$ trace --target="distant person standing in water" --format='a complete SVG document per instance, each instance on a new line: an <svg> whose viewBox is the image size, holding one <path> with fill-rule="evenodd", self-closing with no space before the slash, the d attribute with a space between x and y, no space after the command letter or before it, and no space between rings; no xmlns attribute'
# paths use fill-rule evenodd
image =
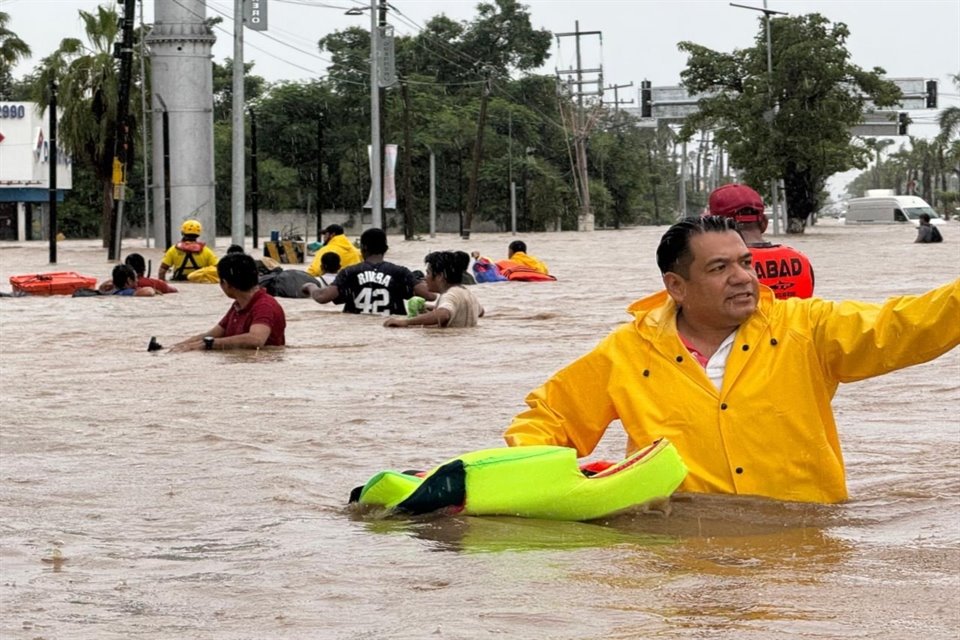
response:
<svg viewBox="0 0 960 640"><path fill-rule="evenodd" d="M721 186L710 194L708 203L709 214L733 219L753 257L753 264L760 282L773 290L776 297L782 299L795 297L810 298L814 291L814 272L809 259L802 253L788 246L768 242L763 235L768 225L763 199L755 190L746 185L733 183Z"/></svg>
<svg viewBox="0 0 960 640"><path fill-rule="evenodd" d="M938 228L932 225L930 215L923 212L919 217L918 233L914 243L938 243L944 240Z"/></svg>

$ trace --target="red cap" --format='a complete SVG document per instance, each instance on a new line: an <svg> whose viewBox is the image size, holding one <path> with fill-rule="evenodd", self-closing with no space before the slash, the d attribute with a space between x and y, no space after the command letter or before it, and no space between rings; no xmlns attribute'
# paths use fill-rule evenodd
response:
<svg viewBox="0 0 960 640"><path fill-rule="evenodd" d="M733 183L721 186L713 191L709 196L708 205L710 215L720 216L732 218L739 222L763 222L766 218L764 214L764 203L762 197L753 189L746 185Z"/></svg>

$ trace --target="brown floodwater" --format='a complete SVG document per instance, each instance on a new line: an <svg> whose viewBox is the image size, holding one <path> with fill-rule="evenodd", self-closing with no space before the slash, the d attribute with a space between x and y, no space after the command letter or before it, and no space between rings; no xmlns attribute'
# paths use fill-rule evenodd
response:
<svg viewBox="0 0 960 640"><path fill-rule="evenodd" d="M628 303L661 287L653 253L665 227L614 231L520 235L560 279L555 283L496 283L474 288L488 312L475 330L384 329L379 318L350 316L310 300L280 299L288 318L286 350L254 353L146 351L151 335L165 346L212 327L229 305L218 286L183 284L178 294L154 298L0 298L0 637L13 639L324 638L891 638L955 639L960 637L960 349L927 364L841 388L834 402L847 464L851 499L843 505L799 505L733 497L675 496L667 510L632 513L589 524L477 517L392 519L347 508L348 492L381 469L428 468L465 451L502 445L501 434L526 393L627 319ZM898 226L845 227L827 220L789 242L811 256L820 297L874 300L924 290L960 276L960 225L948 224L942 245L913 245L914 229ZM71 269L106 279L112 267L96 241L61 241L58 265L49 265L46 242L0 243L0 291L14 274ZM504 258L511 234L492 234L465 242L450 234L408 243L393 235L388 258L417 269L429 250L456 248ZM620 458L626 440L615 424L592 458ZM162 252L127 239L123 252L140 251L157 267Z"/></svg>

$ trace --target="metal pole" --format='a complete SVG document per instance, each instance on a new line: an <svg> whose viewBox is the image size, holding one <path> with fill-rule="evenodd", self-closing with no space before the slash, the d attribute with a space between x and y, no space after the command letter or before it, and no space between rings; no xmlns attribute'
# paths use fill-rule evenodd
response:
<svg viewBox="0 0 960 640"><path fill-rule="evenodd" d="M512 235L516 235L517 208L516 205L516 183L511 180L510 185L511 222L511 231Z"/></svg>
<svg viewBox="0 0 960 640"><path fill-rule="evenodd" d="M259 208L258 171L258 159L256 119L255 111L251 108L250 112L251 134L251 203L252 229L252 245L254 249L258 248L259 224L258 226Z"/></svg>
<svg viewBox="0 0 960 640"><path fill-rule="evenodd" d="M379 84L378 66L379 44L377 4L377 0L370 0L371 35L370 40L371 50L370 55L371 85L371 178L372 182L371 199L372 226L383 229L381 158Z"/></svg>
<svg viewBox="0 0 960 640"><path fill-rule="evenodd" d="M773 130L773 117L776 112L776 106L774 102L773 89L772 44L770 24L770 14L767 10L767 0L764 0L764 9L766 29L767 53L767 62L769 82L768 89L770 95L771 107L771 117L770 121L771 133ZM778 236L780 232L779 215L778 188L777 182L779 181L775 178L770 181L772 214L773 220L773 234Z"/></svg>
<svg viewBox="0 0 960 640"><path fill-rule="evenodd" d="M141 34L140 41L141 107L143 115L143 170L144 192L144 227L145 247L150 249L150 241L152 233L151 224L150 190L152 186L151 181L150 148L149 131L150 115L147 104L147 92L142 88L146 85L144 36L146 32L143 19L143 0L140 0L140 20Z"/></svg>
<svg viewBox="0 0 960 640"><path fill-rule="evenodd" d="M245 150L244 107L245 101L244 86L243 39L243 0L235 0L234 33L234 54L232 74L232 170L231 231L232 243L243 246L245 234ZM215 238L217 230L213 229L211 235Z"/></svg>
<svg viewBox="0 0 960 640"><path fill-rule="evenodd" d="M436 237L436 173L435 154L431 149L430 152L429 162L430 168L430 237L432 238Z"/></svg>
<svg viewBox="0 0 960 640"><path fill-rule="evenodd" d="M170 133L169 114L162 97L158 94L158 98L163 109L162 113L161 126L162 131L163 177L164 217L165 241L165 247L170 247L172 244L172 206L171 183L170 148Z"/></svg>
<svg viewBox="0 0 960 640"><path fill-rule="evenodd" d="M54 265L57 261L57 236L58 232L57 217L57 110L56 85L52 80L50 84L49 117L49 148L48 201L49 213L48 217L49 245L49 262Z"/></svg>

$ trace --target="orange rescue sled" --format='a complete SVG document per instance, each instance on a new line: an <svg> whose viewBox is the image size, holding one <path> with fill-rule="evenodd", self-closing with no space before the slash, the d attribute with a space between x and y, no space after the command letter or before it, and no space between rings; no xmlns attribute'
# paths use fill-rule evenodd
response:
<svg viewBox="0 0 960 640"><path fill-rule="evenodd" d="M77 289L93 289L96 285L96 278L82 275L75 272L51 272L46 273L19 275L11 276L9 280L15 293L47 296L52 295L72 295Z"/></svg>

